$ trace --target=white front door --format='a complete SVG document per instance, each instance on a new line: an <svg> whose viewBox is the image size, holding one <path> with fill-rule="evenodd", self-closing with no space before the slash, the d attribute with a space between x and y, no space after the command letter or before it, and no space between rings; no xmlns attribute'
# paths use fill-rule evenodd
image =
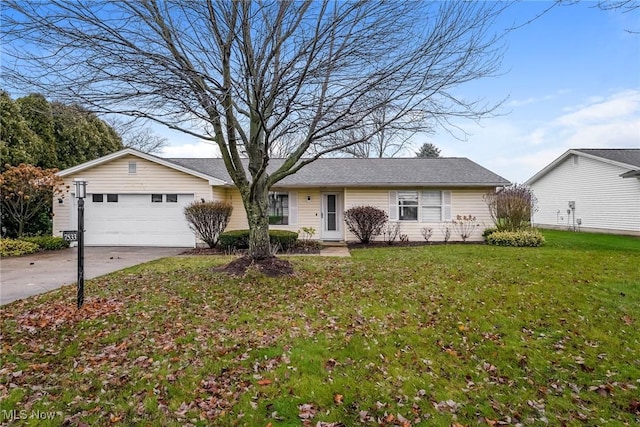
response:
<svg viewBox="0 0 640 427"><path fill-rule="evenodd" d="M321 238L324 240L343 240L343 229L342 225L343 221L342 204L342 193L322 193L322 227Z"/></svg>

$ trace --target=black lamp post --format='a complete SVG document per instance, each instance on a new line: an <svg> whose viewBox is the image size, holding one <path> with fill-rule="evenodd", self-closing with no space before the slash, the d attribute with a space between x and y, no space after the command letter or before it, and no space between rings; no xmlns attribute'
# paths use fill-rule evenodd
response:
<svg viewBox="0 0 640 427"><path fill-rule="evenodd" d="M77 227L78 254L77 283L77 307L81 308L84 302L84 199L86 196L86 189L87 181L81 178L76 178L74 181L76 193L76 197L78 198L78 214L77 218L78 222Z"/></svg>

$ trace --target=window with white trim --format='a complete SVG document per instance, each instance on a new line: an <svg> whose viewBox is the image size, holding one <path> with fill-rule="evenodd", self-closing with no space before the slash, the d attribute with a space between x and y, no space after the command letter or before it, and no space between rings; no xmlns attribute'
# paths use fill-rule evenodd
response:
<svg viewBox="0 0 640 427"><path fill-rule="evenodd" d="M154 203L162 203L163 199L162 194L151 194L151 202Z"/></svg>
<svg viewBox="0 0 640 427"><path fill-rule="evenodd" d="M417 191L398 191L397 195L398 201L398 206L399 220L404 221L418 221L418 199L419 199Z"/></svg>
<svg viewBox="0 0 640 427"><path fill-rule="evenodd" d="M273 191L268 194L269 208L269 225L297 225L297 192L291 192Z"/></svg>
<svg viewBox="0 0 640 427"><path fill-rule="evenodd" d="M422 209L421 222L440 222L442 219L442 191L422 191L421 205Z"/></svg>
<svg viewBox="0 0 640 427"><path fill-rule="evenodd" d="M270 192L268 196L269 204L269 224L274 225L289 225L289 194L286 192Z"/></svg>
<svg viewBox="0 0 640 427"><path fill-rule="evenodd" d="M176 194L166 194L165 196L167 204L168 203L177 203L178 199L178 195Z"/></svg>
<svg viewBox="0 0 640 427"><path fill-rule="evenodd" d="M389 191L389 220L395 221L443 222L442 221L451 221L451 191L445 190L425 190L421 191L413 190Z"/></svg>

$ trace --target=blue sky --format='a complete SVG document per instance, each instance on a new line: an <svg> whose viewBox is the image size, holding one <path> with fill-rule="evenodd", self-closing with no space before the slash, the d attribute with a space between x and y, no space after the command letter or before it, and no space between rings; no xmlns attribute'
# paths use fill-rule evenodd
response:
<svg viewBox="0 0 640 427"><path fill-rule="evenodd" d="M500 116L485 119L478 124L466 121L457 124L469 134L462 142L442 130L434 135L416 135L413 140L413 150L404 154L409 157L423 142L430 142L441 148L443 156L468 157L513 182L523 182L569 148L640 148L640 34L630 34L627 30L640 31L640 12L604 11L595 8L593 1L555 7L538 19L510 33L507 39L507 48L502 65L503 75L460 87L460 93L471 98L482 97L493 103L506 98L499 112ZM214 147L184 135L164 132L171 142L162 155L173 157L210 157L214 155ZM500 23L504 28L525 23L548 7L550 2L524 2L515 5Z"/></svg>

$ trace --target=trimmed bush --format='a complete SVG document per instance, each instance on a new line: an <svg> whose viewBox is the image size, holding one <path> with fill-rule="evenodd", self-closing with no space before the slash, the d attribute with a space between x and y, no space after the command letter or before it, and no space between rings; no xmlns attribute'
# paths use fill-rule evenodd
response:
<svg viewBox="0 0 640 427"><path fill-rule="evenodd" d="M249 230L235 230L231 231L224 232L219 235L219 245L225 248L241 249L245 249L249 247Z"/></svg>
<svg viewBox="0 0 640 427"><path fill-rule="evenodd" d="M483 231L482 236L486 241L487 239L487 237L497 231L498 231L498 229L494 227L489 227L491 228L487 228Z"/></svg>
<svg viewBox="0 0 640 427"><path fill-rule="evenodd" d="M37 236L35 237L30 237L22 238L21 240L37 244L41 250L58 250L70 247L70 242L64 240L62 237L48 236Z"/></svg>
<svg viewBox="0 0 640 427"><path fill-rule="evenodd" d="M287 250L294 246L298 238L298 234L299 233L285 230L269 230L270 241L272 245L277 245L284 250Z"/></svg>
<svg viewBox="0 0 640 427"><path fill-rule="evenodd" d="M229 221L233 208L230 203L221 201L211 201L207 202L194 202L184 208L184 213L190 227L208 246L212 248L218 243L219 237L226 227Z"/></svg>
<svg viewBox="0 0 640 427"><path fill-rule="evenodd" d="M19 256L34 253L39 250L39 246L35 243L25 241L21 240L7 239L0 239L0 256Z"/></svg>
<svg viewBox="0 0 640 427"><path fill-rule="evenodd" d="M226 232L220 234L219 239L220 245L226 248L241 249L247 249L249 246L249 230L234 230ZM284 250L288 250L294 245L298 238L298 234L299 233L285 230L269 230L270 241L272 245L277 245Z"/></svg>
<svg viewBox="0 0 640 427"><path fill-rule="evenodd" d="M545 242L544 236L537 230L530 229L532 230L506 231L496 231L488 235L486 239L488 244L500 246L527 247L537 247L542 246Z"/></svg>
<svg viewBox="0 0 640 427"><path fill-rule="evenodd" d="M345 213L345 222L349 231L353 233L363 244L367 244L376 236L381 234L384 227L388 220L388 214L381 209L371 206L357 206L349 209Z"/></svg>

